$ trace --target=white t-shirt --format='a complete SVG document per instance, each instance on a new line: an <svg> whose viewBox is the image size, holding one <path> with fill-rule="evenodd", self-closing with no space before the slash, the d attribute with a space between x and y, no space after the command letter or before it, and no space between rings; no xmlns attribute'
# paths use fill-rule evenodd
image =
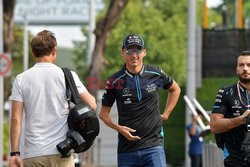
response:
<svg viewBox="0 0 250 167"><path fill-rule="evenodd" d="M55 65L51 63L36 63L33 67L17 76L13 84L11 100L20 101L24 103L25 119L25 129L24 133L25 137L24 144L24 155L21 157L26 158L47 155L60 154L57 150L56 145L65 139L68 131L67 118L68 112L69 114L68 104L66 100L66 95L65 78L62 69ZM86 91L86 89L75 72L72 72L78 91L80 94Z"/></svg>

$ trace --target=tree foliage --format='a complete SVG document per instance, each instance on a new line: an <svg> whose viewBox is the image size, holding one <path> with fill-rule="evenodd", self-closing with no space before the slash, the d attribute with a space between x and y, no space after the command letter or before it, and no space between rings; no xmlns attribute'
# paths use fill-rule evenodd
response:
<svg viewBox="0 0 250 167"><path fill-rule="evenodd" d="M129 3L118 24L116 28L112 32L112 37L109 41L109 46L105 52L105 56L109 62L107 69L111 69L109 71L105 71L104 77L120 68L124 61L121 61L120 51L122 42L124 36L130 33L136 33L142 35L145 41L145 45L147 50L147 55L144 63L159 66L168 74L172 76L176 80L180 83L183 83L185 78L186 60L186 5L185 1L181 0L177 2L175 1L164 1L160 0L148 1L134 0Z"/></svg>
<svg viewBox="0 0 250 167"><path fill-rule="evenodd" d="M211 8L207 8L208 26L208 28L212 28L216 26L222 27L222 14L221 12L223 11L219 10L219 11L216 9ZM196 20L197 23L197 26L202 27L203 23L203 10L204 0L197 0L196 3L197 1L196 8L196 14L197 20L196 18L197 22Z"/></svg>
<svg viewBox="0 0 250 167"><path fill-rule="evenodd" d="M84 41L74 41L73 57L73 61L75 65L77 71L80 78L84 80L87 76L88 72L87 59L87 44L88 46L87 40L82 40ZM88 33L87 26L82 26L81 30L83 34L83 36L87 37L88 35Z"/></svg>
<svg viewBox="0 0 250 167"><path fill-rule="evenodd" d="M142 35L145 41L145 45L147 50L147 55L145 58L145 63L159 66L168 74L180 83L184 83L185 79L186 61L186 42L187 38L186 33L186 14L187 8L185 0L176 1L154 0L134 0L129 2L125 10L122 14L117 24L112 31L105 51L104 56L108 63L104 71L102 71L102 78L105 79L114 72L118 70L124 63L120 54L123 37L130 33L136 33ZM83 56L78 54L78 57ZM82 61L86 61L83 58Z"/></svg>
<svg viewBox="0 0 250 167"><path fill-rule="evenodd" d="M110 35L113 28L115 27L117 23L120 18L120 16L127 5L128 1L130 0L111 0L108 7L107 11L104 17L99 20L98 21L96 27L94 31L96 38L94 49L92 55L91 63L89 68L88 75L91 77L99 80L100 77L102 72L105 68L107 62L104 57L103 54L107 45L107 41ZM89 89L89 92L96 97L97 95L97 90L96 88L94 89Z"/></svg>
<svg viewBox="0 0 250 167"><path fill-rule="evenodd" d="M236 28L236 14L237 10L236 9L236 5L235 0L224 0L223 4L217 7L212 10L210 10L214 12L214 16L217 16L215 17L211 17L212 19L217 18L218 18L219 15L221 17L222 10L223 6L226 7L227 11L226 9L227 16L228 28ZM250 1L242 1L243 3L242 5L243 9L242 13L243 17L243 27L245 28L249 28L250 26ZM222 23L218 24L216 25L222 25L220 24Z"/></svg>

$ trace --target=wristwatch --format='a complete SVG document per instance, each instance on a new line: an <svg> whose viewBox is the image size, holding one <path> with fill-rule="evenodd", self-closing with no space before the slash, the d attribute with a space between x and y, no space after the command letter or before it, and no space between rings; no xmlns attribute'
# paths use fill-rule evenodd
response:
<svg viewBox="0 0 250 167"><path fill-rule="evenodd" d="M20 156L20 151L13 151L15 152L10 152L10 156Z"/></svg>

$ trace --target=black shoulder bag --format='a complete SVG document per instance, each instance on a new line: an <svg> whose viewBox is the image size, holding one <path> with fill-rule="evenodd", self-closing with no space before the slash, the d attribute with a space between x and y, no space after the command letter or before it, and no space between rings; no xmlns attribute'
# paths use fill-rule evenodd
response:
<svg viewBox="0 0 250 167"><path fill-rule="evenodd" d="M77 153L83 152L89 149L93 143L94 139L98 136L100 128L99 125L99 121L96 115L96 114L91 107L83 103L78 92L76 85L71 72L68 68L62 68L63 71L65 76L66 86L66 95L70 110L67 121L69 128L66 139L58 144L57 147L58 151L64 156L68 156L67 155L70 151L72 149Z"/></svg>

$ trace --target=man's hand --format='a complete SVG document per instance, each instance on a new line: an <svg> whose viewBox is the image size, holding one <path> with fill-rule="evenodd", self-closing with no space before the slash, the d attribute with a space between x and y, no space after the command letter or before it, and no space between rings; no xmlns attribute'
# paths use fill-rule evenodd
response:
<svg viewBox="0 0 250 167"><path fill-rule="evenodd" d="M21 159L20 156L13 156L10 158L9 167L23 167L23 164Z"/></svg>
<svg viewBox="0 0 250 167"><path fill-rule="evenodd" d="M161 113L161 117L162 121L164 121L168 120L169 115L167 113L163 113L162 115Z"/></svg>
<svg viewBox="0 0 250 167"><path fill-rule="evenodd" d="M120 126L119 129L119 133L120 133L130 141L132 141L142 139L138 136L134 136L130 133L132 132L133 133L137 131L126 126Z"/></svg>
<svg viewBox="0 0 250 167"><path fill-rule="evenodd" d="M250 110L246 110L240 117L242 118L243 124L245 124L248 116L250 114Z"/></svg>

